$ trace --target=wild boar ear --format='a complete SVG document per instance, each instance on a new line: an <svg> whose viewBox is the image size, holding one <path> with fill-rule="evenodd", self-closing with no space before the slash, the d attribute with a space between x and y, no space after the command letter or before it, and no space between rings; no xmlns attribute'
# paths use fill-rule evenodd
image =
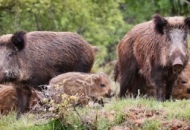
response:
<svg viewBox="0 0 190 130"><path fill-rule="evenodd" d="M92 78L95 83L99 82L100 78L99 75L95 74L94 75L93 73Z"/></svg>
<svg viewBox="0 0 190 130"><path fill-rule="evenodd" d="M185 17L185 21L184 19L186 25L186 27L187 25L190 30L190 16L186 18Z"/></svg>
<svg viewBox="0 0 190 130"><path fill-rule="evenodd" d="M159 14L155 14L153 17L153 21L155 25L155 31L159 33L160 34L164 34L164 28L165 28L167 24L167 20L160 15Z"/></svg>
<svg viewBox="0 0 190 130"><path fill-rule="evenodd" d="M11 38L11 42L18 50L22 50L25 46L26 39L25 36L26 32L24 31L19 31L15 33L14 33L12 37Z"/></svg>
<svg viewBox="0 0 190 130"><path fill-rule="evenodd" d="M99 78L102 78L107 76L104 72L100 72L99 74Z"/></svg>

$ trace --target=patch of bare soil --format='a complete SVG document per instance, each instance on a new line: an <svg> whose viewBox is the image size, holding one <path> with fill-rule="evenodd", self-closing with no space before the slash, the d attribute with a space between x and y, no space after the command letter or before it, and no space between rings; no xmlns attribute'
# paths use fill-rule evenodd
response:
<svg viewBox="0 0 190 130"><path fill-rule="evenodd" d="M170 120L166 119L167 114L168 113L162 110L147 110L147 109L140 106L137 108L126 108L124 111L125 115L126 114L124 118L125 118L125 121L121 124L117 126L110 128L110 130L125 130L138 129L142 128L147 121L152 121L156 120L160 121L159 129L163 129L178 130L190 130L190 124L189 124L182 120L176 119L174 119Z"/></svg>
<svg viewBox="0 0 190 130"><path fill-rule="evenodd" d="M162 122L163 127L168 128L170 128L172 130L190 130L190 125L184 121L176 119L172 119L174 120L166 121Z"/></svg>

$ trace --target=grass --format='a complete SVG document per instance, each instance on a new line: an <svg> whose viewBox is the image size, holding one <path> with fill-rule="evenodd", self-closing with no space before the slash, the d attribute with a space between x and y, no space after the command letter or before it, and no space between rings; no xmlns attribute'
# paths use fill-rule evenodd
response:
<svg viewBox="0 0 190 130"><path fill-rule="evenodd" d="M190 128L190 101L188 100L169 101L163 102L158 102L153 99L135 98L137 99L122 99L124 100L117 99L113 99L102 108L98 107L92 108L90 107L76 108L76 111L72 110L63 119L57 120L44 119L42 124L38 120L37 116L29 114L25 114L19 121L15 119L16 115L15 112L11 112L9 115L1 117L0 122L0 129L3 130L72 130L84 130L88 129L101 130L109 130L107 129L116 130L121 130L126 128L131 129L153 130L162 129L185 129ZM38 125L35 125L37 121Z"/></svg>

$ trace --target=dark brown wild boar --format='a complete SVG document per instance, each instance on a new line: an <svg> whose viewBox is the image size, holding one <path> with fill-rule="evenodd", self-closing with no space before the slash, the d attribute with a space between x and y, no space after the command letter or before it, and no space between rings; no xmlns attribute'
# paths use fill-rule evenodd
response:
<svg viewBox="0 0 190 130"><path fill-rule="evenodd" d="M8 85L1 85L0 92L0 114L3 115L7 115L10 111L14 111L18 110L18 103L17 96L15 88L12 87L14 86ZM38 101L38 97L35 91L32 90L31 96L29 100L29 108L33 107ZM30 94L26 91L25 90L23 94L26 95Z"/></svg>
<svg viewBox="0 0 190 130"><path fill-rule="evenodd" d="M172 90L174 83L179 75L186 65L188 60L187 39L187 35L189 31L190 27L190 17L185 18L183 17L163 17L157 14L155 14L152 21L145 22L135 26L128 32L120 42L117 47L118 55L118 61L115 72L117 72L118 76L115 76L115 79L119 78L120 86L120 97L124 97L127 90L131 92L136 96L138 89L142 89L142 86L150 85L156 88L157 100L162 101L170 98Z"/></svg>
<svg viewBox="0 0 190 130"><path fill-rule="evenodd" d="M89 97L95 101L99 101L97 100L101 97L112 97L113 95L113 93L108 76L102 72L98 74L91 74L75 72L67 72L69 73L62 74L57 76L50 80L48 88L46 92L49 92L48 96L49 95L51 94L54 97L52 98L56 100L59 102L62 100L60 99L62 94L65 93L69 95L75 95L77 94L79 98L79 103L83 97ZM58 97L58 99L55 98Z"/></svg>
<svg viewBox="0 0 190 130"><path fill-rule="evenodd" d="M94 62L94 51L93 47L77 34L69 32L54 32L44 31L28 32L20 31L13 34L4 35L0 37L0 82L12 82L17 91L19 108L17 117L19 117L20 113L23 113L29 105L27 100L30 98L30 94L23 96L21 91L28 91L28 93L31 93L31 87L39 89L39 85L49 84L48 83L51 78L56 76L62 73L73 71L84 72L90 72L91 69Z"/></svg>

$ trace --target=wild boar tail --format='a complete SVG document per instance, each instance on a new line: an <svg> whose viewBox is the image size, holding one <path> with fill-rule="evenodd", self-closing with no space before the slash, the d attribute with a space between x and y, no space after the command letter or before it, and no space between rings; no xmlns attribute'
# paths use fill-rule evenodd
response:
<svg viewBox="0 0 190 130"><path fill-rule="evenodd" d="M92 48L95 54L100 51L100 48L96 46L92 46Z"/></svg>
<svg viewBox="0 0 190 130"><path fill-rule="evenodd" d="M114 81L116 82L118 78L119 71L118 66L118 61L116 61L114 68L113 77L114 75Z"/></svg>

